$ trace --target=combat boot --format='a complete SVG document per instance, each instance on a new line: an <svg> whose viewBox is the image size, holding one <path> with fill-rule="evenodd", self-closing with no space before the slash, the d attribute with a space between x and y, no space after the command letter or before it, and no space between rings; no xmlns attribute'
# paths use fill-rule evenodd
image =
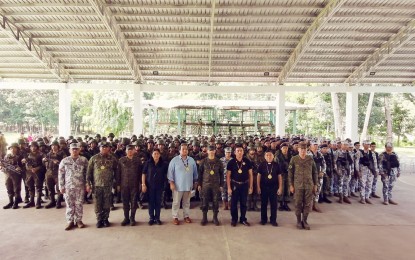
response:
<svg viewBox="0 0 415 260"><path fill-rule="evenodd" d="M318 205L314 200L313 203L312 210L318 212L318 213L322 213L322 211L318 206Z"/></svg>
<svg viewBox="0 0 415 260"><path fill-rule="evenodd" d="M51 191L50 199L51 198L50 202L45 206L46 209L53 208L51 207L56 207L55 193L54 195Z"/></svg>
<svg viewBox="0 0 415 260"><path fill-rule="evenodd" d="M342 204L343 202L343 195L341 194L340 193L338 203Z"/></svg>
<svg viewBox="0 0 415 260"><path fill-rule="evenodd" d="M208 221L207 220L207 212L203 212L203 217L201 223L202 226L205 226L206 225Z"/></svg>
<svg viewBox="0 0 415 260"><path fill-rule="evenodd" d="M214 212L213 217L213 223L217 226L221 225L220 224L219 220L218 219L218 213L216 212Z"/></svg>
<svg viewBox="0 0 415 260"><path fill-rule="evenodd" d="M39 193L41 192L37 193L36 205L36 209L38 209L42 208L41 204L42 202L41 197L41 193Z"/></svg>
<svg viewBox="0 0 415 260"><path fill-rule="evenodd" d="M56 204L56 208L59 209L62 207L61 203L63 200L63 195L61 194L59 194L58 197Z"/></svg>
<svg viewBox="0 0 415 260"><path fill-rule="evenodd" d="M34 196L32 196L31 195L30 200L27 204L22 207L24 208L28 208L36 206L35 205L34 200Z"/></svg>
<svg viewBox="0 0 415 260"><path fill-rule="evenodd" d="M310 227L308 223L307 222L308 214L304 214L306 215L303 215L303 225L305 230L310 230Z"/></svg>
<svg viewBox="0 0 415 260"><path fill-rule="evenodd" d="M296 215L297 219L297 222L296 227L299 229L303 229L303 227L301 219L301 213L300 215Z"/></svg>
<svg viewBox="0 0 415 260"><path fill-rule="evenodd" d="M9 203L2 208L5 209L10 209L13 205L14 203L13 196L9 196Z"/></svg>
<svg viewBox="0 0 415 260"><path fill-rule="evenodd" d="M130 220L130 224L131 226L135 226L136 224L135 216L136 214L136 209L132 209L131 212Z"/></svg>
<svg viewBox="0 0 415 260"><path fill-rule="evenodd" d="M388 204L397 205L399 204L391 199L390 198L388 202L390 203Z"/></svg>
<svg viewBox="0 0 415 260"><path fill-rule="evenodd" d="M355 192L351 192L350 195L351 193L351 197L359 197L358 194L357 196Z"/></svg>
<svg viewBox="0 0 415 260"><path fill-rule="evenodd" d="M335 198L336 197L340 197L340 193L334 193Z"/></svg>
<svg viewBox="0 0 415 260"><path fill-rule="evenodd" d="M380 198L380 196L379 196L375 193L373 192L371 195L371 197L376 198Z"/></svg>
<svg viewBox="0 0 415 260"><path fill-rule="evenodd" d="M332 203L332 201L327 198L327 195L323 195L323 202L330 203Z"/></svg>
<svg viewBox="0 0 415 260"><path fill-rule="evenodd" d="M223 208L224 210L228 210L229 208L228 207L228 203L225 199L223 202Z"/></svg>
<svg viewBox="0 0 415 260"><path fill-rule="evenodd" d="M343 199L343 203L344 202L348 204L351 204L351 202L348 197L344 197Z"/></svg>
<svg viewBox="0 0 415 260"><path fill-rule="evenodd" d="M130 224L129 214L129 210L124 209L124 219L121 223L122 226L126 226L126 225Z"/></svg>
<svg viewBox="0 0 415 260"><path fill-rule="evenodd" d="M285 211L286 211L290 212L291 210L288 205L287 202L284 202L284 207Z"/></svg>
<svg viewBox="0 0 415 260"><path fill-rule="evenodd" d="M286 202L282 202L281 204L280 202L280 206L278 208L279 211L284 211L285 210L284 203Z"/></svg>
<svg viewBox="0 0 415 260"><path fill-rule="evenodd" d="M19 198L20 198L20 203L22 199L19 197L18 196L14 201L14 203L12 207L12 209L18 209L19 208L18 203L19 205Z"/></svg>

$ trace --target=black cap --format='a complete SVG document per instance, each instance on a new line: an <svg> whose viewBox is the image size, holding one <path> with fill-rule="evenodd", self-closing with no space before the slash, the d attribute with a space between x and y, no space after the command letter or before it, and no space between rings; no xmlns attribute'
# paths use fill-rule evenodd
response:
<svg viewBox="0 0 415 260"><path fill-rule="evenodd" d="M215 146L211 145L208 146L208 151L216 150Z"/></svg>

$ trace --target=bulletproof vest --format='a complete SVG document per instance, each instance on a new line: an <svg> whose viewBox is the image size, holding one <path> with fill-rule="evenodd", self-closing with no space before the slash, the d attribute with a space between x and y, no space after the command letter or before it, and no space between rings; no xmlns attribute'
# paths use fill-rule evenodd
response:
<svg viewBox="0 0 415 260"><path fill-rule="evenodd" d="M333 168L332 170L333 167L332 162L332 158L330 152L324 155L323 156L326 163L326 171L328 172L332 172Z"/></svg>
<svg viewBox="0 0 415 260"><path fill-rule="evenodd" d="M361 156L359 160L359 164L363 165L367 167L371 166L370 165L370 162L372 158L371 157L371 152L365 153L364 150L360 150L361 154Z"/></svg>
<svg viewBox="0 0 415 260"><path fill-rule="evenodd" d="M316 165L318 172L320 172L322 168L324 158L323 157L320 152L317 152L315 156L313 153L313 159Z"/></svg>
<svg viewBox="0 0 415 260"><path fill-rule="evenodd" d="M388 173L392 168L396 168L400 166L398 159L395 153L394 152L391 154L390 155L385 152L384 154L384 158L382 161L382 165L384 169L387 169Z"/></svg>
<svg viewBox="0 0 415 260"><path fill-rule="evenodd" d="M350 155L349 152L345 151L347 152L340 151L339 154L338 159L336 159L340 162L341 166L346 167L344 168L349 168L352 160Z"/></svg>

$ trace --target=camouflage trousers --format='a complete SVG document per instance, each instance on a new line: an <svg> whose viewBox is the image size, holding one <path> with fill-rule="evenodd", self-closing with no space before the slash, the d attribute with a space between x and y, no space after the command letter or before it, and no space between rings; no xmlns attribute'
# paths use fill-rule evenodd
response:
<svg viewBox="0 0 415 260"><path fill-rule="evenodd" d="M44 172L33 173L29 171L27 171L26 174L26 184L27 186L31 197L34 197L35 193L35 192L40 193L42 192L44 179L45 177Z"/></svg>
<svg viewBox="0 0 415 260"><path fill-rule="evenodd" d="M361 177L359 178L360 190L360 195L361 199L369 199L372 189L373 175L369 168L365 166L362 166L361 171Z"/></svg>
<svg viewBox="0 0 415 260"><path fill-rule="evenodd" d="M315 199L314 197L315 202L318 202L320 193L321 193L323 186L323 178L318 178L317 187L317 191L315 195Z"/></svg>
<svg viewBox="0 0 415 260"><path fill-rule="evenodd" d="M352 192L356 192L358 190L360 183L360 179L356 178L358 177L352 176L351 175L351 179L349 184L350 188L351 193ZM361 186L360 189L361 191Z"/></svg>
<svg viewBox="0 0 415 260"><path fill-rule="evenodd" d="M330 194L332 190L331 185L332 181L332 177L327 175L326 174L323 178L323 186L322 190L324 195L327 196Z"/></svg>
<svg viewBox="0 0 415 260"><path fill-rule="evenodd" d="M378 174L379 173L374 173L376 174L373 174L372 191L372 193L376 193L377 188Z"/></svg>
<svg viewBox="0 0 415 260"><path fill-rule="evenodd" d="M349 192L349 189L350 175L346 169L344 168L340 168L342 169L338 169L338 174L339 172L338 179L338 190L339 194L343 194L344 197L348 196Z"/></svg>
<svg viewBox="0 0 415 260"><path fill-rule="evenodd" d="M221 194L222 200L223 201L229 201L227 202L231 201L231 196L229 195L228 194L227 182L226 177L227 179L226 174L226 170L224 174L224 179L223 190Z"/></svg>
<svg viewBox="0 0 415 260"><path fill-rule="evenodd" d="M295 213L296 215L300 215L301 213L306 214L307 214L307 216L311 209L313 198L313 194L312 189L296 189L294 193L294 199Z"/></svg>
<svg viewBox="0 0 415 260"><path fill-rule="evenodd" d="M121 186L121 192L123 207L124 210L129 211L130 209L135 211L137 208L137 203L138 199L139 189L138 187L130 186Z"/></svg>
<svg viewBox="0 0 415 260"><path fill-rule="evenodd" d="M95 211L96 217L98 221L108 220L110 211L110 208L112 204L112 194L111 190L112 188L111 186L105 187L95 187Z"/></svg>
<svg viewBox="0 0 415 260"><path fill-rule="evenodd" d="M8 196L10 197L21 198L21 181L22 179L20 174L16 174L14 173L12 174L6 174L5 177L5 184Z"/></svg>
<svg viewBox="0 0 415 260"><path fill-rule="evenodd" d="M278 201L283 202L290 202L290 195L289 186L288 177L288 173L284 173L282 177L282 194L280 195L278 195Z"/></svg>
<svg viewBox="0 0 415 260"><path fill-rule="evenodd" d="M390 175L386 175L386 176L381 178L383 185L383 189L382 189L384 201L388 201L388 200L392 199L392 190L397 179L397 168L392 168Z"/></svg>
<svg viewBox="0 0 415 260"><path fill-rule="evenodd" d="M219 204L221 197L220 187L218 186L213 185L213 186L208 185L204 185L201 191L202 197L202 211L204 212L208 212L209 206L209 202L212 201L212 208L214 213L218 213L219 211Z"/></svg>
<svg viewBox="0 0 415 260"><path fill-rule="evenodd" d="M331 189L333 193L339 193L339 186L338 188L339 182L339 175L337 174L333 174L333 176L331 180L331 187L332 187Z"/></svg>
<svg viewBox="0 0 415 260"><path fill-rule="evenodd" d="M84 187L80 187L82 188L73 188L65 189L64 200L65 198L66 208L66 221L69 222L75 222L82 221L83 213L83 202L85 191Z"/></svg>
<svg viewBox="0 0 415 260"><path fill-rule="evenodd" d="M46 186L51 193L51 194L55 195L57 190L59 195L58 180L58 173L54 174L47 172L46 177L46 181L45 179L46 185Z"/></svg>

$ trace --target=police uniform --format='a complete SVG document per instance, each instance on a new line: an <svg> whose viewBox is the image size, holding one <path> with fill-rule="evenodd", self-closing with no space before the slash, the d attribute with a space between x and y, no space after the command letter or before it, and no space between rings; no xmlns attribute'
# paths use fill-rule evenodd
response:
<svg viewBox="0 0 415 260"><path fill-rule="evenodd" d="M373 153L369 150L365 151L366 150L360 150L359 161L359 174L360 194L360 198L361 198L360 202L364 204L367 203L372 204L369 199L372 191L373 176L373 172L378 172L378 170L376 158ZM371 144L365 141L364 144Z"/></svg>
<svg viewBox="0 0 415 260"><path fill-rule="evenodd" d="M382 189L384 201L385 205L391 204L396 205L397 203L392 200L392 191L395 183L397 179L400 175L400 164L398 156L393 152L388 153L387 150L380 155L380 168L381 166L380 172L382 175L381 179L383 184L383 189ZM392 145L387 143L386 146L390 145L392 148Z"/></svg>

